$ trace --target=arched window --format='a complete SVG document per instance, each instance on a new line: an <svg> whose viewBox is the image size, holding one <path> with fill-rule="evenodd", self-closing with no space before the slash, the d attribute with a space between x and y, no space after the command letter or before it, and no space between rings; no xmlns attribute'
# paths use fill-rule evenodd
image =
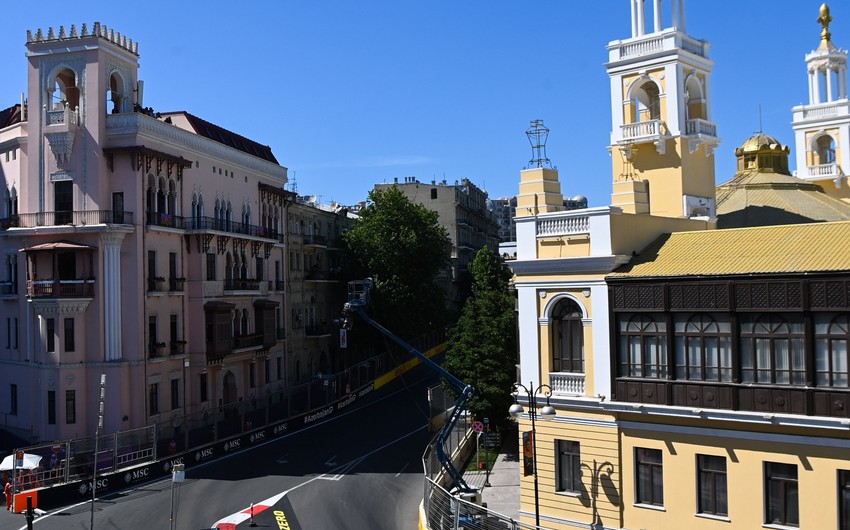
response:
<svg viewBox="0 0 850 530"><path fill-rule="evenodd" d="M215 228L218 230L224 230L224 211L221 203L218 197L215 202L215 212L214 210Z"/></svg>
<svg viewBox="0 0 850 530"><path fill-rule="evenodd" d="M240 256L239 265L239 278L245 280L243 279L247 279L247 257L243 251Z"/></svg>
<svg viewBox="0 0 850 530"><path fill-rule="evenodd" d="M250 206L246 204L244 204L242 210L242 223L247 226L251 224L250 221Z"/></svg>
<svg viewBox="0 0 850 530"><path fill-rule="evenodd" d="M52 102L52 110L63 110L66 106L72 110L76 110L79 105L79 100L80 94L79 89L76 85L76 76L72 70L65 68L58 73L54 79L51 89L52 92L50 98Z"/></svg>
<svg viewBox="0 0 850 530"><path fill-rule="evenodd" d="M620 325L619 374L623 377L654 378L663 379L667 377L666 323L653 315L645 314L638 314L631 316L625 315L621 316Z"/></svg>
<svg viewBox="0 0 850 530"><path fill-rule="evenodd" d="M160 177L158 183L158 187L156 197L157 197L156 212L159 213L167 213L166 208L167 207L166 200L166 183L164 178Z"/></svg>
<svg viewBox="0 0 850 530"><path fill-rule="evenodd" d="M552 368L554 372L569 372L584 373L584 346L583 337L582 310L575 301L566 298L557 302L551 313L550 321L552 352Z"/></svg>
<svg viewBox="0 0 850 530"><path fill-rule="evenodd" d="M822 165L835 163L836 159L835 143L832 137L828 135L821 135L816 142L816 157L817 155L816 165Z"/></svg>
<svg viewBox="0 0 850 530"><path fill-rule="evenodd" d="M234 262L233 257L228 250L225 257L226 261L225 266L225 285L229 288L233 288L229 286L232 282L233 278Z"/></svg>
<svg viewBox="0 0 850 530"><path fill-rule="evenodd" d="M249 335L249 328L248 309L242 309L241 316L241 335Z"/></svg>
<svg viewBox="0 0 850 530"><path fill-rule="evenodd" d="M675 334L675 350L676 378L682 380L699 380L728 382L732 380L731 325L728 319L718 319L706 314L696 314L676 319L674 324Z"/></svg>
<svg viewBox="0 0 850 530"><path fill-rule="evenodd" d="M850 315L844 314L839 315L828 314L824 315L817 315L815 319L815 359L816 381L817 386L848 388L848 346L850 339Z"/></svg>
<svg viewBox="0 0 850 530"><path fill-rule="evenodd" d="M151 213L155 212L156 200L156 183L154 175L148 175L148 183L146 193L147 211Z"/></svg>
<svg viewBox="0 0 850 530"><path fill-rule="evenodd" d="M657 120L661 119L661 113L660 92L657 84L653 81L647 79L642 83L634 87L629 103L631 108L631 123L646 122L652 120Z"/></svg>
<svg viewBox="0 0 850 530"><path fill-rule="evenodd" d="M13 185L7 193L7 216L11 218L12 217L18 215L18 196L17 191L15 186Z"/></svg>
<svg viewBox="0 0 850 530"><path fill-rule="evenodd" d="M705 98L702 84L697 77L690 75L685 84L686 116L688 120L695 119L707 119L706 113Z"/></svg>
<svg viewBox="0 0 850 530"><path fill-rule="evenodd" d="M741 375L743 383L784 384L805 385L805 355L804 332L802 317L798 315L789 316L787 320L777 315L761 315L759 316L742 319L740 339L741 343Z"/></svg>
<svg viewBox="0 0 850 530"><path fill-rule="evenodd" d="M168 213L173 215L177 215L176 208L176 185L175 180L169 179L168 183L167 212Z"/></svg>
<svg viewBox="0 0 850 530"><path fill-rule="evenodd" d="M226 205L225 218L225 230L232 231L232 224L233 220L232 213L232 205L230 201L227 201Z"/></svg>
<svg viewBox="0 0 850 530"><path fill-rule="evenodd" d="M116 114L124 111L123 104L124 100L123 89L123 81L117 73L113 73L110 77L109 84L106 94L107 114Z"/></svg>

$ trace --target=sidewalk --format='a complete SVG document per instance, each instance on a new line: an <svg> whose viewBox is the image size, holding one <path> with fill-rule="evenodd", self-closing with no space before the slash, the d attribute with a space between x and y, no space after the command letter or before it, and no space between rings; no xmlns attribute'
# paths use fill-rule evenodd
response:
<svg viewBox="0 0 850 530"><path fill-rule="evenodd" d="M489 510L513 519L517 521L520 507L520 466L518 450L518 441L516 436L511 435L505 437L499 456L489 474L489 486L484 486L487 476L486 472L473 471L464 473L464 479L470 486L480 489L483 501Z"/></svg>

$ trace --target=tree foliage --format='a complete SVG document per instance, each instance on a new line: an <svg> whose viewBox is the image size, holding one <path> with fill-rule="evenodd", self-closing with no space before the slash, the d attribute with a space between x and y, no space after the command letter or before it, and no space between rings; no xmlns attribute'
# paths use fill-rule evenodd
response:
<svg viewBox="0 0 850 530"><path fill-rule="evenodd" d="M493 252L484 246L478 253L469 267L472 277L472 296L467 300L457 325L450 334L445 366L448 371L467 384L472 384L475 391L468 407L476 417L489 417L493 423L504 424L508 416L507 412L512 402L511 390L516 377L517 346L516 342L515 301L508 288L510 272Z"/></svg>
<svg viewBox="0 0 850 530"><path fill-rule="evenodd" d="M369 312L375 320L402 338L411 338L444 324L445 306L442 293L435 282L438 275L448 265L450 256L450 242L447 232L438 222L438 214L410 201L396 186L369 192L369 205L360 212L360 217L344 237L349 259L350 275L356 278L373 277L374 283Z"/></svg>

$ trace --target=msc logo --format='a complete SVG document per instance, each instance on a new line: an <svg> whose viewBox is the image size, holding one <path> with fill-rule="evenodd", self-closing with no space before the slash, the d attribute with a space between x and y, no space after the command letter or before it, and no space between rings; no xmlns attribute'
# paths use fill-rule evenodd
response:
<svg viewBox="0 0 850 530"><path fill-rule="evenodd" d="M214 451L213 447L210 447L203 450L199 451L195 453L195 460L198 461L212 456Z"/></svg>
<svg viewBox="0 0 850 530"><path fill-rule="evenodd" d="M225 442L224 446L224 450L229 451L240 447L240 443L241 441L240 439L236 439L228 442Z"/></svg>
<svg viewBox="0 0 850 530"><path fill-rule="evenodd" d="M165 472L169 472L172 467L177 464L183 464L183 457L179 457L174 459L165 461L163 465L163 468Z"/></svg>
<svg viewBox="0 0 850 530"><path fill-rule="evenodd" d="M283 432L287 431L288 427L288 423L284 423L274 427L273 432L276 435Z"/></svg>
<svg viewBox="0 0 850 530"><path fill-rule="evenodd" d="M149 468L141 468L125 474L124 479L127 484L149 478Z"/></svg>
<svg viewBox="0 0 850 530"><path fill-rule="evenodd" d="M257 442L265 439L265 431L260 431L251 435L250 438L251 443L255 443Z"/></svg>
<svg viewBox="0 0 850 530"><path fill-rule="evenodd" d="M81 483L78 490L81 495L85 495L87 492L91 492L92 484L90 483ZM103 479L95 481L96 486L99 491L108 487L108 479Z"/></svg>

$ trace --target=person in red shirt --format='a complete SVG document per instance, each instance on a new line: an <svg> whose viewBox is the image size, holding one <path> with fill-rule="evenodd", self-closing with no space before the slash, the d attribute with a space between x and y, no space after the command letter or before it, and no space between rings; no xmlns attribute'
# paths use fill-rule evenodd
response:
<svg viewBox="0 0 850 530"><path fill-rule="evenodd" d="M11 510L12 503L13 493L12 481L10 480L6 482L4 489L4 493L6 501L6 509Z"/></svg>

